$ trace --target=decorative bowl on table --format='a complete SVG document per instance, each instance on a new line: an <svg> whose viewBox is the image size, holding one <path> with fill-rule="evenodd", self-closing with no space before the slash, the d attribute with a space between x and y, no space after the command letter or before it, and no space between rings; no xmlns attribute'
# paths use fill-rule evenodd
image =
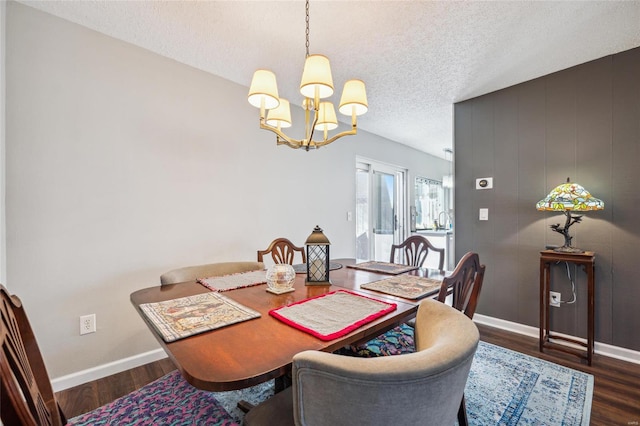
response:
<svg viewBox="0 0 640 426"><path fill-rule="evenodd" d="M294 291L293 285L295 278L295 270L290 264L275 264L268 269L266 274L267 286L267 291L276 294L281 294Z"/></svg>

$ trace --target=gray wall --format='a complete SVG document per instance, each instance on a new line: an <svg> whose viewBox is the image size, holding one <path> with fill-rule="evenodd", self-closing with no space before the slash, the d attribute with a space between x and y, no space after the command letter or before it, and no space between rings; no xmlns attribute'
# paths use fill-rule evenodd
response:
<svg viewBox="0 0 640 426"><path fill-rule="evenodd" d="M640 351L640 308L640 289L637 265L637 252L640 248L640 197L637 189L640 176L640 48L613 55L455 105L456 258L470 250L479 252L482 261L487 264L487 273L477 313L538 327L539 253L547 244L563 244L562 236L549 229L549 225L563 222L564 216L535 210L535 203L546 196L550 190L570 177L605 202L605 210L586 213L583 222L570 227L574 246L596 252L596 341ZM552 329L586 338L586 289L583 270L578 270L577 303L552 310ZM563 299L569 299L571 288L565 270L558 266L554 272L553 289L561 292ZM474 190L475 178L494 176L494 190ZM478 210L482 207L489 208L489 221L478 221Z"/></svg>
<svg viewBox="0 0 640 426"><path fill-rule="evenodd" d="M0 2L0 32L0 170L4 171L5 167L5 131L6 127L5 122L6 112L5 114L6 92L5 42L6 36L6 1ZM5 175L2 171L0 174L0 282L6 282L6 248L5 193Z"/></svg>
<svg viewBox="0 0 640 426"><path fill-rule="evenodd" d="M131 291L159 284L159 274L175 267L219 261L250 260L275 237L284 236L301 245L316 224L322 227L332 243L331 254L336 257L355 257L355 221L347 222L347 211L355 211L355 155L407 167L410 179L417 174L439 179L448 169L448 162L363 131L315 152L307 152L276 146L274 135L258 128L258 111L246 102L247 88L14 2L6 2L6 56L7 82L6 105L6 161L7 283L9 290L23 298L50 372L54 378L153 350L159 347L129 301ZM79 315L97 313L97 333L79 337ZM303 111L297 109L292 119L300 124Z"/></svg>

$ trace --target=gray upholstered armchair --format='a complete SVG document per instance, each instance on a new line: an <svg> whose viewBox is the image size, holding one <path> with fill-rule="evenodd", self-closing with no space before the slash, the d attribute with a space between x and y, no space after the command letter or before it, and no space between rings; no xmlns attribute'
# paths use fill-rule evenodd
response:
<svg viewBox="0 0 640 426"><path fill-rule="evenodd" d="M206 278L216 276L220 276L249 271L264 269L264 264L261 262L255 262L246 261L242 262L228 262L216 263L184 267L172 270L165 273L160 276L161 285L173 284L188 281L193 281L200 278Z"/></svg>
<svg viewBox="0 0 640 426"><path fill-rule="evenodd" d="M344 424L384 424L436 426L454 425L479 337L478 329L468 317L447 305L428 299L421 302L416 319L416 353L374 358L358 358L308 350L293 357L292 386L252 409L246 414L244 424L248 426L321 425L332 426Z"/></svg>

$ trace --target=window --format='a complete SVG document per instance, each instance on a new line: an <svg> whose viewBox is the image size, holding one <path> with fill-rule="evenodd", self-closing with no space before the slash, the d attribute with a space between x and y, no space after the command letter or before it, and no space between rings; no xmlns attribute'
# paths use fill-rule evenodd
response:
<svg viewBox="0 0 640 426"><path fill-rule="evenodd" d="M434 229L439 227L444 228L450 225L445 222L449 219L446 214L439 216L444 210L444 192L442 182L420 177L416 177L415 182L415 214L416 222L415 226L416 230ZM444 221L441 224L440 220Z"/></svg>

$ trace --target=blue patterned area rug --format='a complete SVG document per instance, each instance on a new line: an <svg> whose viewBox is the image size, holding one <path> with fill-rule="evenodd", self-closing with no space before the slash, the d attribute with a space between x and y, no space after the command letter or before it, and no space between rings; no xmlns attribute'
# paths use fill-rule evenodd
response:
<svg viewBox="0 0 640 426"><path fill-rule="evenodd" d="M482 426L489 425L519 426L530 425L560 425L589 426L594 380L592 375L480 341L471 369L465 392L469 424ZM256 404L273 395L273 382L268 382L254 387L238 391L216 393L215 396L229 413L241 422L243 414L236 406L238 400L243 400Z"/></svg>
<svg viewBox="0 0 640 426"><path fill-rule="evenodd" d="M592 375L539 359L481 341L473 361L465 392L468 419L470 425L585 425L589 425L594 382Z"/></svg>

